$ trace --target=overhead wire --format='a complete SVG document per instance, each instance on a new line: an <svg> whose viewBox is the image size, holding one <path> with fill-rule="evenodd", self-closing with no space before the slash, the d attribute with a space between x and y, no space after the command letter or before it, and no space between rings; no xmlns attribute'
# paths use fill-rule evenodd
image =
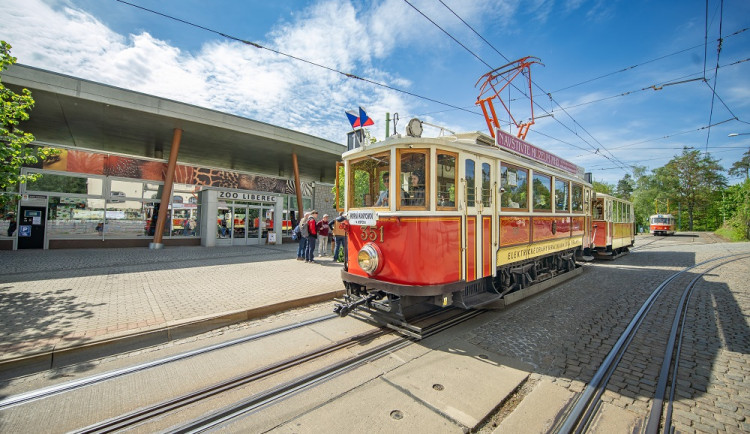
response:
<svg viewBox="0 0 750 434"><path fill-rule="evenodd" d="M714 85L713 87L709 86L712 90L712 94L709 117L709 124L711 124L713 113L715 99L717 95L716 91L715 91L718 79L719 62L721 53L723 40L722 37L723 15L723 0L720 0L720 9L721 7L719 18L719 35L717 48L716 65L714 69L714 77L713 81ZM708 148L711 131L710 127L707 132L706 137L705 152L708 153Z"/></svg>
<svg viewBox="0 0 750 434"><path fill-rule="evenodd" d="M250 41L231 35L179 18L123 0L114 0L120 3L172 20L197 28L213 33L234 41L286 57L345 76L345 77L358 80L417 98L476 115L483 116L482 113L477 112L432 98L394 87L365 77L361 77L355 74L346 72L324 65L296 56Z"/></svg>
<svg viewBox="0 0 750 434"><path fill-rule="evenodd" d="M636 64L596 77L582 81L583 82L576 83L551 92L554 94L566 90L604 78L631 70L654 62L698 48L706 45L703 43L687 48L683 49L658 57ZM725 40L730 37L735 36L748 30L750 28L744 28L724 37ZM705 62L704 67L703 75L705 78Z"/></svg>
<svg viewBox="0 0 750 434"><path fill-rule="evenodd" d="M632 95L643 91L652 90L657 91L661 90L665 87L697 81L705 82L706 80L702 76L695 78L687 78L693 76L699 75L702 73L699 72L676 78L660 84L653 84L639 89L623 92L619 94L605 97L568 106L565 108L568 109L575 108L612 99ZM750 58L748 58L721 66L720 68L724 68L745 62L750 61ZM718 97L727 110L734 115L729 107Z"/></svg>
<svg viewBox="0 0 750 434"><path fill-rule="evenodd" d="M558 105L561 109L575 124L589 135L600 147L597 147L593 145L554 116L552 116L554 120L567 129L572 133L577 136L592 149L594 154L598 154L611 161L616 164L621 164L624 170L632 170L631 168L620 161L610 152L587 130L576 120L553 98L551 94L547 92L538 84L532 80L530 80L535 86L549 97L551 101ZM480 34L464 20L451 8L441 0L438 1L477 35ZM481 39L508 62L508 58L501 53L488 41L480 35ZM553 115L536 102L535 105L548 115ZM611 155L609 156L605 155L600 151L603 149ZM403 0L406 2L416 9L413 5L406 0ZM425 14L420 11L418 12L427 18ZM483 60L481 61L486 65L489 65ZM452 39L456 40L455 38L451 36ZM434 23L432 20L429 21Z"/></svg>

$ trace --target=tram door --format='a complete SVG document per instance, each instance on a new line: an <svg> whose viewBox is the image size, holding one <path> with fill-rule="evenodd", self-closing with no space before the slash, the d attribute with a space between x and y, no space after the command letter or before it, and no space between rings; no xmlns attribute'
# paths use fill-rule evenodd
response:
<svg viewBox="0 0 750 434"><path fill-rule="evenodd" d="M495 176L491 161L477 157L471 156L463 160L464 176L462 180L464 189L464 248L463 275L467 281L475 280L487 276L491 276L494 262L492 253L493 229L493 211L495 204L494 183Z"/></svg>

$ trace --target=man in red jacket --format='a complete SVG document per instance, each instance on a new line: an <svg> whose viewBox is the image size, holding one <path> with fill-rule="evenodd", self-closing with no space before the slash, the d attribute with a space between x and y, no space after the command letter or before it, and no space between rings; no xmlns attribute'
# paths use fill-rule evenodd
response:
<svg viewBox="0 0 750 434"><path fill-rule="evenodd" d="M318 212L315 210L313 210L307 222L308 228L308 244L307 242L305 261L307 263L314 263L314 255L317 238L317 222Z"/></svg>

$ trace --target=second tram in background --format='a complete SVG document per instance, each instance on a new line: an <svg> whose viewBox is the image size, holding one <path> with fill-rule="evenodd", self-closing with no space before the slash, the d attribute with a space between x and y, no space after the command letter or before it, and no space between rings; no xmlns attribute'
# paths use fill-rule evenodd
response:
<svg viewBox="0 0 750 434"><path fill-rule="evenodd" d="M649 220L650 228L650 233L655 236L660 235L673 235L675 232L675 218L670 214L657 214L650 216Z"/></svg>
<svg viewBox="0 0 750 434"><path fill-rule="evenodd" d="M592 238L593 242L592 249L599 258L613 259L618 256L627 253L629 248L633 246L635 241L634 210L631 202L601 193L596 193L592 206Z"/></svg>

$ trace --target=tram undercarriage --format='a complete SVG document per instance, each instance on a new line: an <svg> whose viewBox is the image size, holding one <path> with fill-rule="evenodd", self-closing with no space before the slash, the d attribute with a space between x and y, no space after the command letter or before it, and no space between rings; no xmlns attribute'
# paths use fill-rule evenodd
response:
<svg viewBox="0 0 750 434"><path fill-rule="evenodd" d="M502 305L509 304L502 301L509 295L528 290L529 296L558 282L548 282L581 267L576 263L576 250L572 249L529 260L498 267L496 276L481 279L466 283L462 289L437 295L419 295L417 288L414 295L398 295L377 289L378 281L372 280L372 287L368 288L367 284L343 281L347 291L342 300L334 307L334 312L343 317L357 309L374 312L401 321L407 321L410 316L423 312L425 306L433 306L446 307L451 306L467 309L496 307L498 301ZM545 282L544 288L536 288ZM520 299L524 297L514 297Z"/></svg>

